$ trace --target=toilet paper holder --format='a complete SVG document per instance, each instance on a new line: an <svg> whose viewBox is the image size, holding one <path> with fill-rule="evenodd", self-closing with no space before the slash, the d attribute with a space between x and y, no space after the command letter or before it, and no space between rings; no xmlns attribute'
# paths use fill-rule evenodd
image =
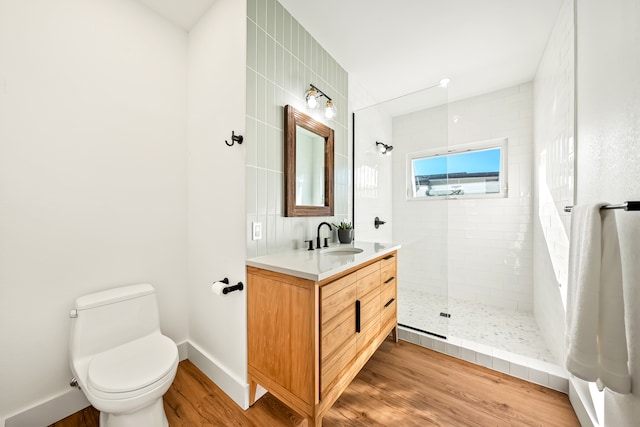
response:
<svg viewBox="0 0 640 427"><path fill-rule="evenodd" d="M242 282L239 282L235 285L230 286L226 286L222 289L222 293L226 295L227 294L236 290L241 291L245 288ZM230 283L228 278L225 277L225 278L221 280L219 281L228 285Z"/></svg>

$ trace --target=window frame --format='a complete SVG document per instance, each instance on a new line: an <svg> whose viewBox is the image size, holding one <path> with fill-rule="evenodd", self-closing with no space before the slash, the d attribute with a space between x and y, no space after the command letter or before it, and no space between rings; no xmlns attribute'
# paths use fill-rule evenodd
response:
<svg viewBox="0 0 640 427"><path fill-rule="evenodd" d="M406 158L407 184L407 200L414 201L452 200L463 199L508 198L508 152L507 148L509 139L505 137L447 147L424 150L408 153ZM470 152L488 150L497 148L501 149L500 156L499 185L500 191L496 193L478 194L445 195L439 196L416 196L416 181L414 171L414 161L427 158L436 157L442 157Z"/></svg>

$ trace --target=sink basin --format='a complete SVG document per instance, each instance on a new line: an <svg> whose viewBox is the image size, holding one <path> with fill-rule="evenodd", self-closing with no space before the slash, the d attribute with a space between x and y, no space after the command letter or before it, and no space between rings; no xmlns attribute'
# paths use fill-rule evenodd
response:
<svg viewBox="0 0 640 427"><path fill-rule="evenodd" d="M325 249L321 251L322 254L333 255L352 255L357 254L363 252L363 249L354 247L338 247L340 246L336 247Z"/></svg>

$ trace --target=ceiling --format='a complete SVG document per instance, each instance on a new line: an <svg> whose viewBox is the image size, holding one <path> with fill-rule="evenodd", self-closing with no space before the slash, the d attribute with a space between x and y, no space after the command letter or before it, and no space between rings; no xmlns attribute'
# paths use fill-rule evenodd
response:
<svg viewBox="0 0 640 427"><path fill-rule="evenodd" d="M532 80L561 4L562 0L278 0L342 66L349 74L352 88L369 94L369 103L383 101L435 85L444 77L450 78L449 99L454 100L489 92ZM215 0L138 0L188 30Z"/></svg>
<svg viewBox="0 0 640 427"><path fill-rule="evenodd" d="M216 0L137 0L174 23L186 31L189 31L214 2Z"/></svg>

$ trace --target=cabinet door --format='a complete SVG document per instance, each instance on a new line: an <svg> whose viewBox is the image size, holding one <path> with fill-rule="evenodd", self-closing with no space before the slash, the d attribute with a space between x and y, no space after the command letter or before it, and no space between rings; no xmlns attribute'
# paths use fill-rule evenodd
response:
<svg viewBox="0 0 640 427"><path fill-rule="evenodd" d="M380 263L376 262L358 271L357 292L357 297L359 305L359 329L356 343L358 354L367 347L371 342L377 338L379 332L380 326Z"/></svg>
<svg viewBox="0 0 640 427"><path fill-rule="evenodd" d="M323 286L320 290L321 297L320 302L321 343L320 348L320 399L336 380L341 372L348 367L356 356L356 274L354 273Z"/></svg>

